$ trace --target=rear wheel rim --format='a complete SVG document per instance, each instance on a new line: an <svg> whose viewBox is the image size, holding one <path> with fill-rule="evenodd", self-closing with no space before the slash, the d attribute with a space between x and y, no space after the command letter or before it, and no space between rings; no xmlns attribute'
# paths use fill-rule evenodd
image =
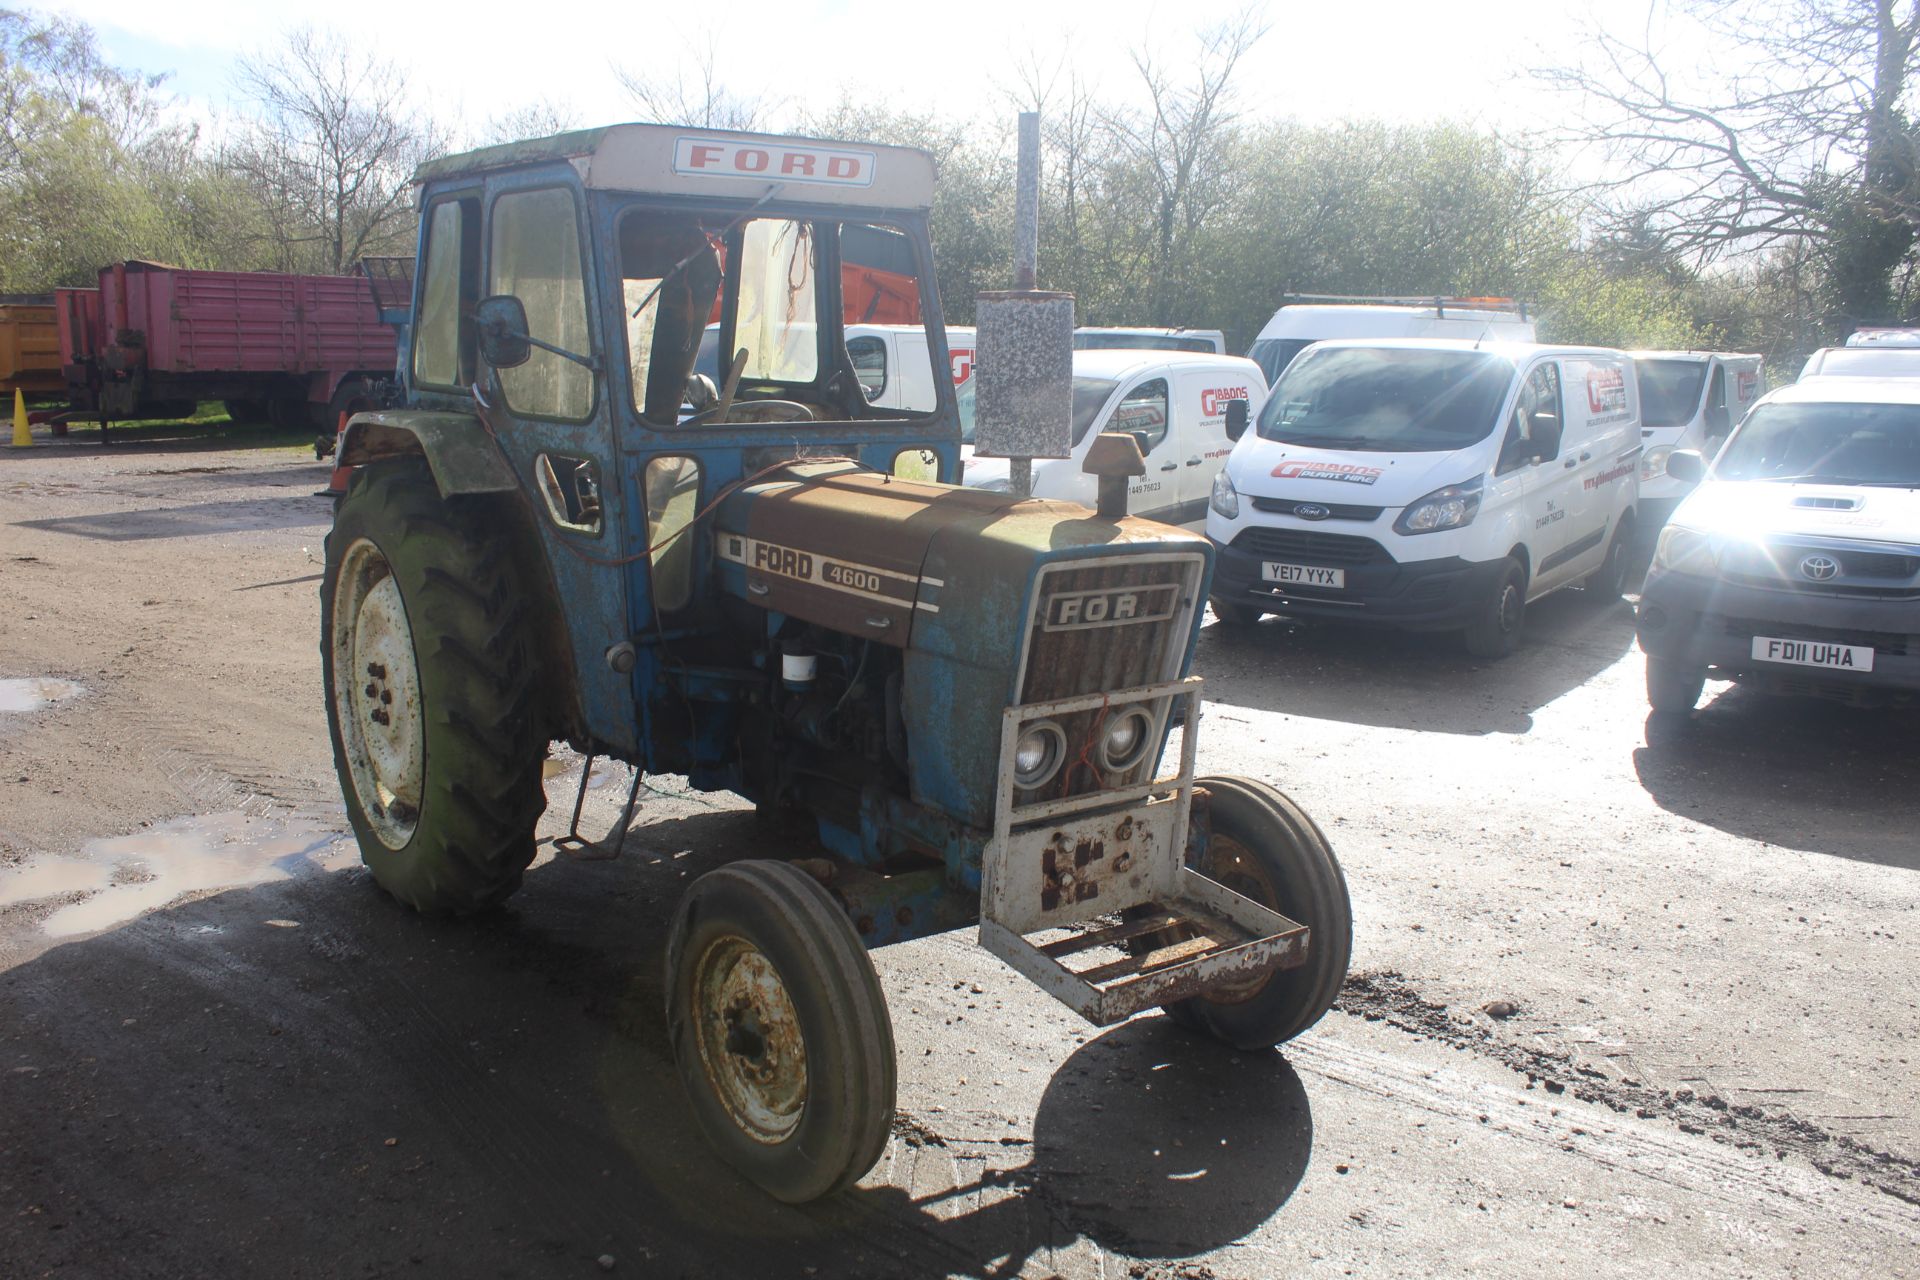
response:
<svg viewBox="0 0 1920 1280"><path fill-rule="evenodd" d="M1519 588L1512 581L1507 581L1503 585L1497 608L1496 620L1499 630L1503 635L1512 633L1518 629L1522 604Z"/></svg>
<svg viewBox="0 0 1920 1280"><path fill-rule="evenodd" d="M728 936L714 940L701 954L691 975L694 1031L700 1063L711 1092L738 1130L757 1143L772 1146L791 1139L803 1120L808 1092L808 1062L799 1016L778 971L764 953L742 937Z"/></svg>
<svg viewBox="0 0 1920 1280"><path fill-rule="evenodd" d="M1236 893L1272 910L1278 910L1278 895L1260 860L1238 839L1216 829L1209 833L1207 852L1203 861L1203 871L1206 876ZM1266 972L1241 983L1210 988L1203 997L1211 1004L1225 1005L1242 1003L1260 994L1275 974Z"/></svg>
<svg viewBox="0 0 1920 1280"><path fill-rule="evenodd" d="M400 850L412 840L424 793L425 734L418 669L405 605L389 562L371 540L359 539L345 551L335 582L329 652L334 688L334 714L355 795L377 838L389 849Z"/></svg>

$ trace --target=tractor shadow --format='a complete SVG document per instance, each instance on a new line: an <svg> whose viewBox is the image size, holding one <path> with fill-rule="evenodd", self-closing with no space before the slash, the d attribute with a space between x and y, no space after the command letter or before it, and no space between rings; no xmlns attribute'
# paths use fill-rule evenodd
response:
<svg viewBox="0 0 1920 1280"><path fill-rule="evenodd" d="M1408 632L1332 624L1305 624L1270 616L1251 628L1211 622L1202 630L1194 662L1195 673L1205 677L1207 703L1365 726L1469 735L1526 733L1533 726L1533 713L1618 662L1634 642L1633 611L1626 602L1598 602L1577 589L1551 595L1530 606L1519 651L1502 660L1468 656L1456 634Z"/></svg>
<svg viewBox="0 0 1920 1280"><path fill-rule="evenodd" d="M0 1217L0 1251L22 1275L64 1266L106 1274L581 1274L609 1255L623 1272L695 1276L1009 1274L996 1259L1033 1257L1087 1238L1110 1250L1190 1255L1244 1236L1292 1196L1312 1147L1306 1091L1281 1055L1230 1055L1149 1017L1096 1036L1056 1066L1023 1141L967 1143L937 1137L903 1112L890 1155L863 1187L814 1207L778 1205L719 1162L696 1131L665 1036L661 958L670 912L687 880L721 850L768 852L751 813L730 810L664 820L634 833L649 853L609 863L537 866L508 906L469 921L421 919L382 894L363 870L302 869L290 878L172 904L109 931L53 947L0 973L1 1173L20 1211ZM950 1178L903 1180L932 1144L957 1159ZM20 938L38 928L34 909L10 909L0 925Z"/></svg>
<svg viewBox="0 0 1920 1280"><path fill-rule="evenodd" d="M1774 696L1734 683L1684 719L1648 716L1644 745L1632 753L1638 780L1655 802L1668 811L1732 834L1778 846L1911 870L1920 870L1920 840L1913 831L1914 797L1920 790L1920 751L1915 748L1913 707L1857 708L1811 699Z"/></svg>
<svg viewBox="0 0 1920 1280"><path fill-rule="evenodd" d="M16 522L14 526L110 542L151 540L322 527L330 521L327 499L302 496L292 496L229 500L51 518Z"/></svg>

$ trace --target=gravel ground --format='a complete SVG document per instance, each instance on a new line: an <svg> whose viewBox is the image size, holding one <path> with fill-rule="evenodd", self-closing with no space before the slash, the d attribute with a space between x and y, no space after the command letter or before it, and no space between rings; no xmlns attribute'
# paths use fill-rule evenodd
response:
<svg viewBox="0 0 1920 1280"><path fill-rule="evenodd" d="M653 778L625 859L596 865L541 858L508 908L480 922L423 922L377 891L345 837L320 704L316 639L325 470L294 450L148 438L103 448L80 439L0 456L0 1253L5 1276L492 1275L1187 1277L1330 1275L1843 1276L1920 1274L1920 1019L1911 974L1920 936L1920 765L1912 712L1849 711L1721 688L1682 731L1648 725L1629 609L1565 593L1536 606L1522 653L1488 665L1429 638L1209 625L1197 661L1208 683L1201 770L1273 780L1317 817L1340 853L1355 899L1354 971L1337 1011L1282 1053L1228 1055L1151 1015L1102 1031L1086 1026L957 933L877 953L899 1040L901 1114L887 1156L853 1193L804 1211L771 1204L713 1160L692 1131L663 1039L660 958L668 912L689 878L766 840L740 802ZM581 762L561 751L551 763L549 835L559 831ZM588 817L610 822L626 787L619 771L595 778Z"/></svg>

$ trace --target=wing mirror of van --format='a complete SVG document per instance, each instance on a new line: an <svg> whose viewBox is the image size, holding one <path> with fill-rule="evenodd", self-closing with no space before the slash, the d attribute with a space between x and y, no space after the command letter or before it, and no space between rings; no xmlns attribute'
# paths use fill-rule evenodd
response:
<svg viewBox="0 0 1920 1280"><path fill-rule="evenodd" d="M1237 441L1244 433L1249 423L1249 405L1247 400L1234 400L1227 403L1225 414L1225 431L1229 441Z"/></svg>
<svg viewBox="0 0 1920 1280"><path fill-rule="evenodd" d="M1549 460L1558 456L1562 441L1562 428L1558 415L1548 412L1535 412L1530 419L1530 456L1537 461Z"/></svg>
<svg viewBox="0 0 1920 1280"><path fill-rule="evenodd" d="M1675 450L1667 459L1666 472L1672 478L1685 484L1697 484L1704 479L1706 467L1703 455L1696 450Z"/></svg>

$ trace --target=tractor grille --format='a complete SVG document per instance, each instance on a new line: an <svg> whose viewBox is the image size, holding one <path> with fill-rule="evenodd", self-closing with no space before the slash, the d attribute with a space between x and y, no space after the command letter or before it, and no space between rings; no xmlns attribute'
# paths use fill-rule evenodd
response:
<svg viewBox="0 0 1920 1280"><path fill-rule="evenodd" d="M1044 569L1039 577L1020 685L1022 703L1034 703L1105 691L1129 689L1173 679L1180 674L1197 609L1204 560L1197 554L1178 554L1066 563ZM1105 786L1125 785L1144 780L1158 759L1157 749L1124 776L1106 774L1095 765L1095 737L1107 720L1109 710L1095 709L1058 718L1069 745L1068 765L1037 794L1021 792L1017 802L1079 794ZM1147 708L1164 727L1165 699Z"/></svg>

